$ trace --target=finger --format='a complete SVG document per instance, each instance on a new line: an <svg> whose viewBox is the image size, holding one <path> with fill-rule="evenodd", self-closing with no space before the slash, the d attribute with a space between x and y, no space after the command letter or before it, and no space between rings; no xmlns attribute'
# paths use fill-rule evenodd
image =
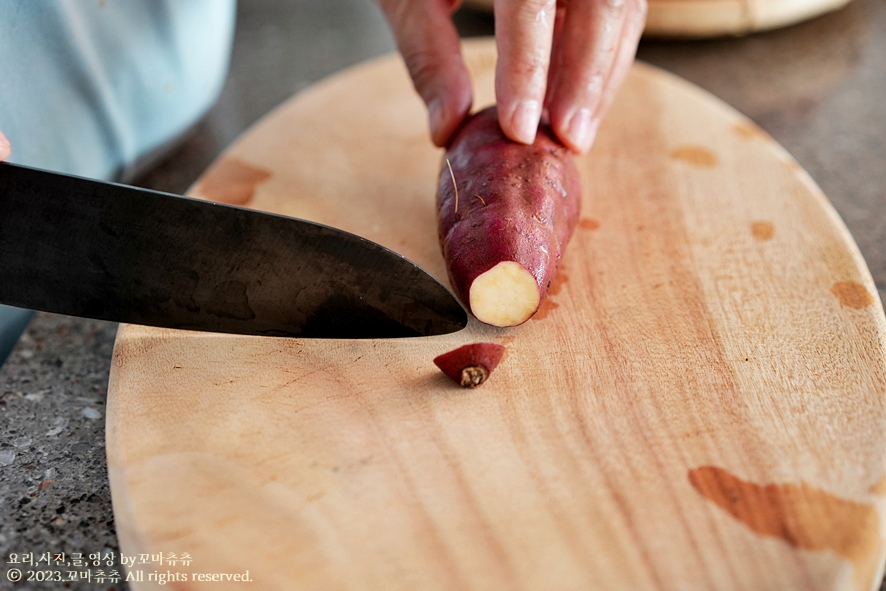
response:
<svg viewBox="0 0 886 591"><path fill-rule="evenodd" d="M593 116L598 121L603 119L624 81L634 61L638 44L641 38L645 26L647 10L647 0L628 0L628 12L614 63L608 79L604 85L603 95Z"/></svg>
<svg viewBox="0 0 886 591"><path fill-rule="evenodd" d="M445 146L457 127L470 111L472 100L471 82L461 55L460 40L451 18L451 12L460 5L460 0L378 0L385 13L416 89L427 106L432 139L436 146Z"/></svg>
<svg viewBox="0 0 886 591"><path fill-rule="evenodd" d="M556 75L561 57L562 51L562 34L568 0L557 0L553 33L552 49L548 74L546 91L543 112L543 118L549 107L556 81Z"/></svg>
<svg viewBox="0 0 886 591"><path fill-rule="evenodd" d="M11 153L11 146L5 135L0 131L0 161L2 161L9 157Z"/></svg>
<svg viewBox="0 0 886 591"><path fill-rule="evenodd" d="M571 0L567 8L554 81L549 107L552 127L559 138L572 150L581 153L586 152L593 143L607 97L613 96L612 82L621 82L632 60L642 27L636 23L645 19L645 11L640 8L646 2L634 0Z"/></svg>
<svg viewBox="0 0 886 591"><path fill-rule="evenodd" d="M625 18L626 0L572 0L568 5L562 36L559 42L560 53L549 107L552 128L557 136L571 149L579 153L587 151L593 142L599 122L594 116L603 95L604 84L608 78L617 52Z"/></svg>
<svg viewBox="0 0 886 591"><path fill-rule="evenodd" d="M495 35L498 54L495 88L500 125L505 134L513 140L524 143L530 143L534 140L541 115L551 54L555 16L556 0L494 0L496 30Z"/></svg>

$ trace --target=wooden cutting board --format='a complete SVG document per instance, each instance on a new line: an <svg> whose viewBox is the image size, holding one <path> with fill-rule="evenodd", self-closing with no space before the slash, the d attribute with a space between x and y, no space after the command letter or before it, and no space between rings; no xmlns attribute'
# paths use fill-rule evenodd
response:
<svg viewBox="0 0 886 591"><path fill-rule="evenodd" d="M162 587L148 579L152 571L190 577L176 589L669 590L873 590L882 576L886 450L886 321L874 284L850 235L820 190L790 156L753 123L703 91L667 73L637 63L603 126L592 154L578 159L584 196L582 217L548 301L536 317L518 328L495 329L473 322L461 333L425 339L350 341L293 340L219 335L122 326L117 341L108 397L107 450L117 530L124 555L189 554L190 564L135 564L145 582L131 585L138 590ZM366 236L402 253L445 282L446 276L436 237L434 194L441 153L429 144L424 110L398 57L390 56L341 73L296 96L254 126L208 170L191 194L320 221ZM461 390L436 370L431 358L470 341L502 342L507 356L488 382L476 390ZM464 45L479 107L493 102L494 44L484 39ZM253 582L192 583L196 574L246 574Z"/></svg>
<svg viewBox="0 0 886 591"><path fill-rule="evenodd" d="M675 38L703 38L730 35L740 35L792 25L841 8L851 0L647 0L648 9L644 35L652 37ZM465 0L467 4L489 12L493 12L493 0Z"/></svg>
<svg viewBox="0 0 886 591"><path fill-rule="evenodd" d="M851 0L648 0L647 22L644 32L645 36L673 38L702 38L729 35L740 35L792 25L841 8Z"/></svg>

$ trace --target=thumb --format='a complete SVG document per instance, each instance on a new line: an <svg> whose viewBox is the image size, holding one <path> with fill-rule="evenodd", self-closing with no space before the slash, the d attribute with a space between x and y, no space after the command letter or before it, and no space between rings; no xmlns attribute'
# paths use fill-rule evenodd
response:
<svg viewBox="0 0 886 591"><path fill-rule="evenodd" d="M470 79L461 55L459 37L451 18L451 12L460 3L449 0L378 0L388 20L416 90L427 106L432 140L436 146L445 146L456 129L469 112L472 104L472 93Z"/></svg>

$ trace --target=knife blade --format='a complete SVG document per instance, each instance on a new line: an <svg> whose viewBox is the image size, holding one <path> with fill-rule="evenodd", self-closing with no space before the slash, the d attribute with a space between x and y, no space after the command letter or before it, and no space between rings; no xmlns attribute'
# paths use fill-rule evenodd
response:
<svg viewBox="0 0 886 591"><path fill-rule="evenodd" d="M139 188L49 172L0 162L0 304L89 318L162 327L238 334L314 338L386 338L440 335L466 327L467 313L446 287L406 258L359 236L313 222Z"/></svg>

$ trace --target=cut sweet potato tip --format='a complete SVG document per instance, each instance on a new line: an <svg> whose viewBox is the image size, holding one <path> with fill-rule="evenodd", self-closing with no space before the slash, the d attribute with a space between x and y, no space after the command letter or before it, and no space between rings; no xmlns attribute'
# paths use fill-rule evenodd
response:
<svg viewBox="0 0 886 591"><path fill-rule="evenodd" d="M504 346L493 343L484 342L465 345L436 357L433 361L444 374L463 387L476 387L486 381L501 359L505 350Z"/></svg>
<svg viewBox="0 0 886 591"><path fill-rule="evenodd" d="M503 261L475 278L469 290L469 303L472 313L482 322L499 327L516 326L526 321L535 313L540 303L540 294L536 280L521 264L511 261Z"/></svg>

